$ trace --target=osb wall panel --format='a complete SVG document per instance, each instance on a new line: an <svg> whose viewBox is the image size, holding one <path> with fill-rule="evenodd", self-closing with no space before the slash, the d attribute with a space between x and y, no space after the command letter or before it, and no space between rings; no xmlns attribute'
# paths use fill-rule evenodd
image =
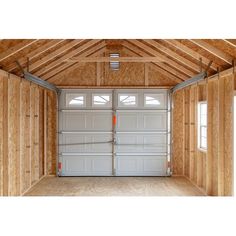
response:
<svg viewBox="0 0 236 236"><path fill-rule="evenodd" d="M224 118L224 141L225 139L224 146L224 174L223 178L224 186L224 195L225 195L229 196L233 194L233 188L232 190L233 182L233 177L232 179L233 173L233 124L233 111L234 99L233 101L234 95L234 85L233 78L234 80L234 75L229 75L222 79L224 79L225 84L224 89L225 87L224 106L225 115Z"/></svg>
<svg viewBox="0 0 236 236"><path fill-rule="evenodd" d="M45 127L44 126L44 89L40 87L39 88L39 119L38 117L39 121L39 178L41 178L44 174L44 148L45 150L44 143L44 128L47 128Z"/></svg>
<svg viewBox="0 0 236 236"><path fill-rule="evenodd" d="M47 144L48 142L47 151L47 174L50 175L55 175L56 173L56 164L57 158L56 160L57 148L57 102L56 95L54 92L50 91L48 91L47 96L48 94L47 103L47 111L48 115L47 120Z"/></svg>
<svg viewBox="0 0 236 236"><path fill-rule="evenodd" d="M8 192L9 195L20 195L20 139L20 79L19 79L15 76L11 75L9 79L8 90L8 154L9 164L8 166L9 170L8 181L9 185Z"/></svg>
<svg viewBox="0 0 236 236"><path fill-rule="evenodd" d="M55 174L56 160L56 123L54 120L56 117L56 94L50 95L51 104L48 108L44 101L44 93L46 90L36 85L18 77L7 73L0 70L0 196L17 196L21 195L26 191L44 175L46 166L44 166L45 152L46 148L51 150L50 157L52 161L50 174ZM49 143L45 142L45 131L48 120L50 120L50 124L47 128ZM47 117L47 109L52 109L52 111L49 110L50 117Z"/></svg>
<svg viewBox="0 0 236 236"><path fill-rule="evenodd" d="M21 180L20 178L21 186L21 193L25 192L30 186L31 184L31 168L30 164L31 160L31 144L30 142L31 136L29 131L30 129L30 82L26 81L27 80L22 80L21 85L21 107L20 105L21 127L20 137L21 145L20 149L21 155L20 159L21 165Z"/></svg>
<svg viewBox="0 0 236 236"><path fill-rule="evenodd" d="M184 158L184 90L181 90L174 93L173 98L173 116L172 118L174 122L173 129L173 135L172 160L172 171L173 175L183 175L183 170L184 162L183 164Z"/></svg>
<svg viewBox="0 0 236 236"><path fill-rule="evenodd" d="M185 148L184 163L184 175L203 190L207 195L220 196L231 196L233 192L233 110L234 74L228 74L227 75L217 76L198 85L192 86L176 92L174 96L174 105L180 111L178 115L174 109L173 114L173 154L174 152L172 161L173 165L173 173L176 173L176 168L181 170L182 166L182 144ZM198 149L197 130L198 119L197 106L198 102L207 100L208 110L207 151L203 152ZM183 123L181 119L183 111L182 110L182 104L184 107L184 119L185 127L183 133L181 128ZM184 99L182 99L181 91L184 91ZM178 131L179 136L175 135ZM190 151L187 150L189 146Z"/></svg>

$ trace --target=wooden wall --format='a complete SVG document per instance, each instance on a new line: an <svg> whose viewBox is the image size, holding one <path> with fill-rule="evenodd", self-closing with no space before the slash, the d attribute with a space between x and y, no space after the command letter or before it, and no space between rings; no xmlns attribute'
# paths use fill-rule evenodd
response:
<svg viewBox="0 0 236 236"><path fill-rule="evenodd" d="M234 73L220 73L220 74L197 85L193 85L178 91L173 96L173 146L172 165L173 175L184 175L204 191L207 195L220 196L229 196L233 195L233 107L234 85ZM207 151L205 152L198 149L197 130L197 107L199 101L207 101L208 107Z"/></svg>
<svg viewBox="0 0 236 236"><path fill-rule="evenodd" d="M39 181L45 174L55 174L56 166L56 104L56 94L18 77L0 70L0 196L18 196L22 194L33 185Z"/></svg>

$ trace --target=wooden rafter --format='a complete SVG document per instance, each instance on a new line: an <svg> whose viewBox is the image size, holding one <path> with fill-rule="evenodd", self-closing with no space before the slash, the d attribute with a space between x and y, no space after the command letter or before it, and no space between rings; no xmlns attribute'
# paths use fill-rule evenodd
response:
<svg viewBox="0 0 236 236"><path fill-rule="evenodd" d="M195 59L197 60L201 60L199 59L202 58L202 63L206 65L208 65L210 61L210 60L205 57L202 55L191 49L178 41L174 39L163 39L163 41L164 41L177 49L178 49ZM215 71L217 71L217 67L220 66L214 63L212 63L211 68Z"/></svg>
<svg viewBox="0 0 236 236"><path fill-rule="evenodd" d="M178 61L183 64L197 72L199 72L199 66L192 62L182 56L181 56L168 48L157 42L151 39L149 40L143 40L146 42L150 45L151 45L160 51L161 51L167 55Z"/></svg>
<svg viewBox="0 0 236 236"><path fill-rule="evenodd" d="M194 73L188 69L176 62L172 60L160 53L159 53L155 50L143 43L137 40L133 40L134 39L130 40L126 40L128 41L139 47L154 56L156 56L160 58L160 60L166 61L164 62L166 63L178 70L184 73L190 77L194 76Z"/></svg>
<svg viewBox="0 0 236 236"><path fill-rule="evenodd" d="M37 76L41 76L47 72L48 71L52 69L63 62L63 61L67 60L80 53L92 46L100 42L102 40L95 39L97 40L91 40L81 46L70 52L65 54L65 55L56 60L49 64L44 67L35 73Z"/></svg>
<svg viewBox="0 0 236 236"><path fill-rule="evenodd" d="M236 48L236 40L234 39L222 39L224 42L235 48Z"/></svg>
<svg viewBox="0 0 236 236"><path fill-rule="evenodd" d="M229 64L232 64L233 57L232 57L224 52L211 45L210 44L205 42L205 41L198 39L189 39L191 42L207 51L217 57Z"/></svg>
<svg viewBox="0 0 236 236"><path fill-rule="evenodd" d="M168 77L172 76L172 79L175 79L175 81L181 82L187 79L188 77L185 75L179 72L168 65L163 63L153 63L151 64L155 64L157 68L163 72L164 71L166 71L169 75ZM148 56L149 54L145 52L136 46L126 41L123 44L123 46L131 50L141 56ZM166 77L166 72L165 75Z"/></svg>
<svg viewBox="0 0 236 236"><path fill-rule="evenodd" d="M71 71L75 70L79 65L79 63L75 63L73 64L72 65L72 66L65 68L61 71L59 72L61 73L56 74L48 79L45 80L52 82L51 83L57 84L54 82L59 78L65 75ZM94 56L102 55L100 54L103 53L105 51L105 47L104 47L99 50L94 51L92 54ZM91 50L90 51L91 53Z"/></svg>
<svg viewBox="0 0 236 236"><path fill-rule="evenodd" d="M32 60L32 59L37 57L39 56L48 50L54 47L65 40L61 40L55 39L57 40L51 40L47 43L43 45L32 51L28 54L23 57L19 58L18 61L22 66L27 64L27 57ZM17 67L16 63L14 62L8 66L7 65L6 70L10 72L16 69Z"/></svg>
<svg viewBox="0 0 236 236"><path fill-rule="evenodd" d="M29 46L38 41L37 39L29 41L27 40L22 41L24 42L19 43L5 51L0 54L0 62L6 59L22 50Z"/></svg>
<svg viewBox="0 0 236 236"><path fill-rule="evenodd" d="M51 53L39 60L38 60L34 63L29 66L30 73L31 72L32 72L42 65L53 59L58 56L79 44L80 43L84 41L85 40L74 40L61 47L55 51Z"/></svg>
<svg viewBox="0 0 236 236"><path fill-rule="evenodd" d="M48 80L54 76L55 76L59 73L61 73L66 70L69 71L70 71L77 67L78 65L78 63L76 62L74 63L65 63L62 65L49 72L42 76L42 79L47 80ZM106 45L104 41L102 41L102 42L91 48L84 52L79 56L84 57L85 57L90 55L99 50L103 49Z"/></svg>

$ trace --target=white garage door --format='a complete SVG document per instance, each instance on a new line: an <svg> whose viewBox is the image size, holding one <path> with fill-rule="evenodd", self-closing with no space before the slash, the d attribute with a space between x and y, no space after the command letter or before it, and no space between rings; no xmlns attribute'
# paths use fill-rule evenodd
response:
<svg viewBox="0 0 236 236"><path fill-rule="evenodd" d="M75 89L71 90L62 90L60 97L59 106L60 110L59 117L59 153L58 174L61 176L145 176L164 176L169 175L168 170L168 163L170 160L170 124L169 99L167 90L152 90L148 89L130 90L121 89L115 90L80 90Z"/></svg>

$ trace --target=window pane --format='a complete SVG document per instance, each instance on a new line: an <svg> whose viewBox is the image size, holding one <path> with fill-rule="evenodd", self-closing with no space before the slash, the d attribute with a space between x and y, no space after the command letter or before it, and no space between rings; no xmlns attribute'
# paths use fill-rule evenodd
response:
<svg viewBox="0 0 236 236"><path fill-rule="evenodd" d="M136 96L134 95L119 95L119 104L122 106L135 106L136 104Z"/></svg>
<svg viewBox="0 0 236 236"><path fill-rule="evenodd" d="M150 95L145 95L145 105L152 106L156 106L160 105L160 100L159 102L158 95L156 94L148 94Z"/></svg>
<svg viewBox="0 0 236 236"><path fill-rule="evenodd" d="M111 105L111 95L107 94L99 94L97 95L93 95L93 105L98 106L103 106L110 107Z"/></svg>
<svg viewBox="0 0 236 236"><path fill-rule="evenodd" d="M66 94L66 106L71 107L83 107L85 104L85 95L81 94Z"/></svg>
<svg viewBox="0 0 236 236"><path fill-rule="evenodd" d="M203 126L207 126L207 115L202 115L201 113L200 120L200 125Z"/></svg>
<svg viewBox="0 0 236 236"><path fill-rule="evenodd" d="M205 103L201 103L200 106L201 113L202 115L206 115L207 113L207 104Z"/></svg>
<svg viewBox="0 0 236 236"><path fill-rule="evenodd" d="M207 147L207 139L203 137L201 139L201 143L200 147L204 149L208 148Z"/></svg>
<svg viewBox="0 0 236 236"><path fill-rule="evenodd" d="M205 137L206 139L207 135L207 128L205 127L201 127L201 137Z"/></svg>

